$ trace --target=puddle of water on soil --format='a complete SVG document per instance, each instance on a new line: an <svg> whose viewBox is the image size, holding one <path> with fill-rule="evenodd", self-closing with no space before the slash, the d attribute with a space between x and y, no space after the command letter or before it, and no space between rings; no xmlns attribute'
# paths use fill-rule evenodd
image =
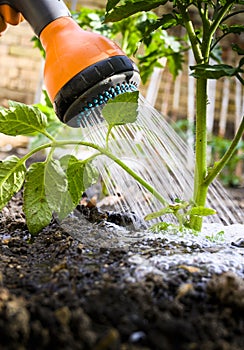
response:
<svg viewBox="0 0 244 350"><path fill-rule="evenodd" d="M148 182L171 204L177 198L185 200L190 200L193 193L193 183L194 155L192 149L181 138L161 114L157 111L140 96L137 121L135 123L119 126L113 129L113 136L108 144L113 153ZM132 211L142 218L147 214L162 209L162 204L140 185L135 180L116 164L105 156L100 156L94 162L100 173L110 195L118 196L117 204L115 202L115 210L122 211L126 208ZM244 222L244 213L238 206L234 204L221 184L217 180L210 186L207 206L217 210L217 215L203 219L207 222L218 222L226 225ZM101 146L105 145L106 132L107 128L104 123L92 128L85 138ZM165 221L170 222L174 222L174 218L168 214Z"/></svg>
<svg viewBox="0 0 244 350"><path fill-rule="evenodd" d="M187 233L166 231L157 233L153 233L147 230L132 231L112 224L104 225L92 224L86 221L83 217L78 215L67 218L62 222L63 229L72 236L83 244L85 251L99 250L101 248L108 251L115 249L121 249L127 252L128 266L132 267L133 273L132 278L136 280L140 280L150 273L161 275L167 270L176 269L183 265L196 267L201 270L204 270L205 275L218 274L227 271L232 271L244 278L244 248L239 248L232 245L232 242L237 242L244 237L244 225L236 224L227 226L217 223L204 223L202 232L197 235L187 232ZM211 241L208 237L216 237L216 241ZM224 234L218 235L219 231L224 231Z"/></svg>

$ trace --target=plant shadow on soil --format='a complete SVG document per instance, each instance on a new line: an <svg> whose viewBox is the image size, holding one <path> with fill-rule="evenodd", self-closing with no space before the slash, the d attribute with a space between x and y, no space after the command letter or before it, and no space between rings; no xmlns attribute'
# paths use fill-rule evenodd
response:
<svg viewBox="0 0 244 350"><path fill-rule="evenodd" d="M211 350L215 349L232 350L244 350L244 280L231 271L219 274L211 274L203 269L195 269L189 266L176 266L160 273L153 271L143 274L137 278L133 277L133 253L146 257L152 257L154 253L164 255L168 248L168 241L163 239L146 242L144 250L138 251L138 241L132 242L129 247L121 245L111 247L94 244L89 245L78 240L68 233L64 226L54 221L35 237L30 237L26 226L22 209L22 193L18 193L0 215L0 349L58 349L113 350L122 349L140 350L153 349L175 350L188 349ZM102 235L106 234L106 229L101 229ZM80 226L88 218L81 219Z"/></svg>

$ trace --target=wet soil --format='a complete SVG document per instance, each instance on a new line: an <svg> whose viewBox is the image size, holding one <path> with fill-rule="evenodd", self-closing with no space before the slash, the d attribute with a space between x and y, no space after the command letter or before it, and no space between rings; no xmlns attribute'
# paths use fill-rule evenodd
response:
<svg viewBox="0 0 244 350"><path fill-rule="evenodd" d="M99 245L99 239L91 244L70 234L67 226L54 221L45 229L33 238L29 235L21 208L22 197L20 192L0 214L0 350L41 349L127 350L146 349L181 350L239 350L244 349L244 281L242 277L230 271L218 274L211 273L203 268L185 265L175 266L164 270L138 271L135 275L136 265L135 257L152 257L156 254L164 256L168 250L168 241L163 239L146 242L144 250L138 250L138 241L127 245ZM82 220L76 219L76 225L82 226L88 220L96 221L87 211L81 214ZM96 226L96 236L101 226L101 235L109 235L113 227L106 228L101 221ZM181 246L182 251L188 247Z"/></svg>

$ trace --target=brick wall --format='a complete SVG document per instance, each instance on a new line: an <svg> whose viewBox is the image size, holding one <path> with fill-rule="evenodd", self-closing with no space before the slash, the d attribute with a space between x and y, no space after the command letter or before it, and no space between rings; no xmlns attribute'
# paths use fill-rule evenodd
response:
<svg viewBox="0 0 244 350"><path fill-rule="evenodd" d="M27 22L23 22L16 27L14 26L9 26L8 30L0 38L0 105L6 105L8 100L15 100L26 103L33 103L35 94L38 84L40 74L41 62L41 57L39 51L33 48L33 44L31 40L33 33Z"/></svg>

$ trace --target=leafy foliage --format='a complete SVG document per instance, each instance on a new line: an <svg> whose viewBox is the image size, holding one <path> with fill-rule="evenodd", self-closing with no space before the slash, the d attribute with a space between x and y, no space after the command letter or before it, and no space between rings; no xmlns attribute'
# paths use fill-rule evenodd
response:
<svg viewBox="0 0 244 350"><path fill-rule="evenodd" d="M150 10L154 10L154 19L147 20L142 23L145 31L141 30L142 36L141 40L146 46L148 51L143 53L142 58L138 59L142 67L142 71L143 83L150 75L153 67L157 66L157 62L161 56L169 59L170 72L176 77L182 67L182 53L191 46L187 44L185 36L179 38L171 36L179 46L174 48L169 45L168 48L172 48L171 52L167 52L167 42L165 43L162 35L163 31L180 26L184 28L189 35L189 25L195 24L194 42L192 41L193 37L189 36L192 48L196 50L204 48L208 33L213 27L214 33L211 44L212 51L210 55L218 61L220 57L215 55L213 50L224 37L231 34L239 35L244 32L244 27L242 23L233 24L231 20L234 15L244 12L240 7L244 4L240 1L218 1L214 2L206 1L189 0L184 2L180 0L170 1L165 0L157 1L130 0L112 1L107 0L105 23L112 22L120 23L124 20L144 12L148 14ZM241 73L240 66L232 71L226 67L209 66L208 62L204 62L196 57L198 65L194 67L195 70L193 74L196 78L201 77L205 74L206 78L211 75L211 79L219 79L220 76L236 76ZM233 51L237 52L239 55L243 55L243 49L237 44L232 44ZM161 43L156 39L159 32ZM152 45L152 40L157 49L153 50ZM148 74L144 73L146 67L148 70ZM214 21L218 22L216 29ZM202 27L198 24L202 21ZM164 11L158 9L163 7ZM221 11L223 15L220 19Z"/></svg>
<svg viewBox="0 0 244 350"><path fill-rule="evenodd" d="M31 106L26 107L24 104L16 102L11 101L9 102L10 108L8 109L4 109L0 110L0 129L2 133L13 136L20 135L29 135L27 136L33 135L36 133L43 133L47 125L47 121L46 117L37 107Z"/></svg>
<svg viewBox="0 0 244 350"><path fill-rule="evenodd" d="M62 195L67 189L67 185L66 180L57 163L54 160L50 162L35 163L31 165L27 173L24 190L24 210L28 227L31 233L35 234L36 233L49 224L52 218L53 212L60 214L62 203Z"/></svg>
<svg viewBox="0 0 244 350"><path fill-rule="evenodd" d="M112 22L119 21L138 12L145 11L149 11L161 5L165 4L168 0L162 1L164 0L127 0L125 1L108 1L107 5L107 9L110 9L107 13L105 21L107 22L110 21ZM114 7L119 4L116 8Z"/></svg>
<svg viewBox="0 0 244 350"><path fill-rule="evenodd" d="M229 65L223 64L216 65L202 64L194 66L190 67L190 68L195 71L191 74L196 78L214 79L218 79L225 76L232 77L232 76L236 76L240 73L244 73L244 70L239 67L239 66L235 68Z"/></svg>
<svg viewBox="0 0 244 350"><path fill-rule="evenodd" d="M169 34L164 30L176 25L181 19L170 14L164 15L159 19L157 15L150 11L145 13L140 11L132 16L124 16L122 20L113 23L108 21L108 13L105 17L105 10L93 10L82 7L82 12L72 14L74 18L83 29L92 29L93 31L106 36L111 39L117 41L128 56L135 56L140 72L142 82L146 83L152 72L154 67L161 66L158 62L160 58L167 57L170 71L175 77L182 68L183 54L187 45L183 39ZM107 3L107 14L112 8L120 2L113 1ZM122 6L124 10L130 9L126 1L126 7ZM148 1L147 6L151 7L153 3ZM162 1L156 1L153 5L157 4L162 3ZM137 6L143 2L139 1Z"/></svg>
<svg viewBox="0 0 244 350"><path fill-rule="evenodd" d="M88 161L80 161L73 156L63 157L59 160L52 159L52 151L45 162L39 162L32 164L27 170L24 162L36 152L47 147L55 147L57 142L47 130L51 127L47 122L47 117L35 106L30 106L10 101L10 108L0 108L0 130L8 135L32 135L38 132L49 142L41 145L40 144L21 159L15 156L11 156L0 162L0 210L4 207L12 197L15 194L24 186L24 203L23 207L25 214L28 227L31 233L35 234L50 223L53 213L57 215L59 219L65 218L75 207L79 202L84 191L88 187L96 181L98 176L97 171Z"/></svg>
<svg viewBox="0 0 244 350"><path fill-rule="evenodd" d="M26 170L25 166L21 163L19 163L19 158L15 156L11 156L0 162L0 210L5 206L15 193L19 191L23 184L25 177Z"/></svg>

